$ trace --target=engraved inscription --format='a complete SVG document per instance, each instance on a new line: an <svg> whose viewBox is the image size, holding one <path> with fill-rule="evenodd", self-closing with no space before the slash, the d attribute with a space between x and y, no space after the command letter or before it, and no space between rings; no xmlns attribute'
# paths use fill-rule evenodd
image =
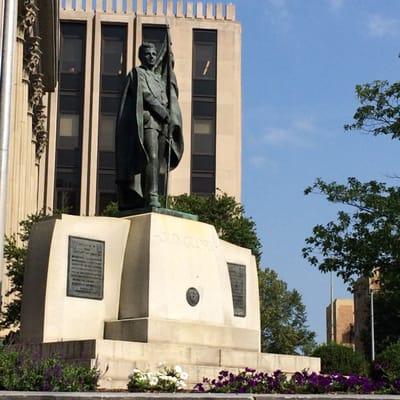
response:
<svg viewBox="0 0 400 400"><path fill-rule="evenodd" d="M104 275L104 249L105 245L104 241L95 240L77 237L69 236L68 263L67 296L101 300L103 297Z"/></svg>
<svg viewBox="0 0 400 400"><path fill-rule="evenodd" d="M246 317L246 266L232 263L227 263L228 267L229 274L231 286L232 296L234 311L234 316L241 317Z"/></svg>

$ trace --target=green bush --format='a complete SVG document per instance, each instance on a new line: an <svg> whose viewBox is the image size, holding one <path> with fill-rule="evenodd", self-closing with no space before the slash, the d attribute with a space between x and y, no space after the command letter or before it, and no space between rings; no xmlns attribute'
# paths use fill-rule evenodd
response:
<svg viewBox="0 0 400 400"><path fill-rule="evenodd" d="M345 375L356 374L362 375L368 373L368 364L363 355L353 350L352 348L342 345L332 343L330 344L324 344L319 346L312 354L312 356L321 358L321 373L325 374L336 373L341 373Z"/></svg>
<svg viewBox="0 0 400 400"><path fill-rule="evenodd" d="M391 379L396 379L400 377L400 341L392 344L376 356L376 363L380 364L383 369L387 375Z"/></svg>
<svg viewBox="0 0 400 400"><path fill-rule="evenodd" d="M25 351L19 351L6 347L0 348L0 390L27 391L61 391L65 392L86 391L93 391L97 388L97 384L99 377L99 371L95 368L91 368L67 363L58 356L53 356L46 358L41 358L35 355Z"/></svg>

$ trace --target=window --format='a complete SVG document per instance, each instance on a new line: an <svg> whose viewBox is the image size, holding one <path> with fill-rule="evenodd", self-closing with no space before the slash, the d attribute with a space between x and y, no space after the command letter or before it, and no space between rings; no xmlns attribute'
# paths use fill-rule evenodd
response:
<svg viewBox="0 0 400 400"><path fill-rule="evenodd" d="M126 41L127 31L125 25L115 25L103 24L101 30L102 34L101 53L101 71L100 108L98 134L98 161L97 184L97 210L100 214L111 201L116 201L115 166L115 135L116 121L123 82L126 75Z"/></svg>
<svg viewBox="0 0 400 400"><path fill-rule="evenodd" d="M191 192L195 194L208 195L215 193L215 152L216 130L216 66L217 32L206 30L194 30L193 37L193 80L192 91L193 95L192 102L192 137L191 160Z"/></svg>
<svg viewBox="0 0 400 400"><path fill-rule="evenodd" d="M215 80L215 47L213 44L209 44L197 43L195 46L195 70L194 75L195 79L206 79Z"/></svg>
<svg viewBox="0 0 400 400"><path fill-rule="evenodd" d="M153 43L158 51L161 47L165 40L166 34L166 27L161 25L154 26L150 25L143 25L142 28L142 42Z"/></svg>
<svg viewBox="0 0 400 400"><path fill-rule="evenodd" d="M82 123L84 55L86 26L81 23L61 23L61 42L60 55L61 75L59 91L59 103L58 124L56 146L55 202L54 207L73 214L80 214L80 193L82 144Z"/></svg>

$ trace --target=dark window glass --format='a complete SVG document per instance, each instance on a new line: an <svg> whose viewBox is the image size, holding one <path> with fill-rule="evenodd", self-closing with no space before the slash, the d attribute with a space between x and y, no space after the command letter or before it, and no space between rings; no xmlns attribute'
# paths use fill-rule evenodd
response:
<svg viewBox="0 0 400 400"><path fill-rule="evenodd" d="M215 60L216 62L215 51L215 44L197 43L194 49L195 54L194 77L196 79L206 79L215 80L216 69Z"/></svg>
<svg viewBox="0 0 400 400"><path fill-rule="evenodd" d="M191 189L192 193L204 195L215 194L215 164L216 118L216 99L217 35L216 31L202 30L194 30L193 37L193 77L192 88L193 92L192 105L192 138L191 161Z"/></svg>
<svg viewBox="0 0 400 400"><path fill-rule="evenodd" d="M77 74L61 73L60 76L60 86L66 88L63 90L70 91L79 91L82 85L82 74Z"/></svg>
<svg viewBox="0 0 400 400"><path fill-rule="evenodd" d="M73 214L80 214L80 184L81 180L82 134L83 81L85 37L86 27L83 23L61 23L61 40L60 55L61 77L59 85L59 107L56 149L55 199L54 204L55 208L61 209Z"/></svg>
<svg viewBox="0 0 400 400"><path fill-rule="evenodd" d="M192 89L194 97L195 96L203 96L214 97L216 94L216 81L214 80L204 80L194 79Z"/></svg>
<svg viewBox="0 0 400 400"><path fill-rule="evenodd" d="M213 172L215 168L214 162L215 164L215 157L212 155L198 155L194 154L192 158L192 166L193 170L200 171L202 171Z"/></svg>
<svg viewBox="0 0 400 400"><path fill-rule="evenodd" d="M125 25L114 25L102 24L101 70L100 113L99 118L98 141L98 164L97 187L97 208L100 214L111 201L116 201L115 168L115 138L116 116L117 116L122 86L126 73L126 39L127 31Z"/></svg>
<svg viewBox="0 0 400 400"><path fill-rule="evenodd" d="M205 99L206 100L194 99L193 104L193 117L215 117L216 111L215 107L216 108L215 102L212 98L212 101Z"/></svg>
<svg viewBox="0 0 400 400"><path fill-rule="evenodd" d="M69 190L56 189L56 208L66 213L75 214L79 214L79 189L73 190Z"/></svg>
<svg viewBox="0 0 400 400"><path fill-rule="evenodd" d="M61 68L61 73L74 74L78 74L82 72L83 43L84 39L82 33L83 31L82 26L78 26L76 32L70 36L64 32L61 43L62 47Z"/></svg>
<svg viewBox="0 0 400 400"><path fill-rule="evenodd" d="M101 110L100 108L101 113L106 113L116 115L118 111L119 103L120 99L119 98L119 92L117 95L116 93L113 95L107 94L103 94L101 97Z"/></svg>
<svg viewBox="0 0 400 400"><path fill-rule="evenodd" d="M192 192L198 194L205 195L209 195L215 193L215 180L214 175L210 174L193 173L192 178Z"/></svg>
<svg viewBox="0 0 400 400"><path fill-rule="evenodd" d="M194 42L197 43L201 42L205 43L209 43L216 44L217 42L217 31L213 30L202 30L198 29L200 30L194 30Z"/></svg>
<svg viewBox="0 0 400 400"><path fill-rule="evenodd" d="M60 93L59 104L60 112L63 112L80 113L82 106L82 95L81 91L73 91L69 92L61 91Z"/></svg>
<svg viewBox="0 0 400 400"><path fill-rule="evenodd" d="M153 43L158 51L161 47L165 40L166 34L166 27L162 26L158 26L144 25L142 27L142 42L146 42Z"/></svg>

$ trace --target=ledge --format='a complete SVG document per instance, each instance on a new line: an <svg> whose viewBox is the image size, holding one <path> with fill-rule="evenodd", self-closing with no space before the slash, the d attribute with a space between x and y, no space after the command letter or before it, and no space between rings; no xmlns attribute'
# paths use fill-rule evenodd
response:
<svg viewBox="0 0 400 400"><path fill-rule="evenodd" d="M182 393L176 394L154 393L131 393L121 392L117 393L105 392L75 393L39 392L11 392L0 391L0 399L27 400L25 399L48 400L78 400L82 399L101 400L105 400L110 399L114 400L137 399L155 399L160 400L164 399L169 400L174 399L178 400L182 399L187 400L207 399L230 400L286 400L290 399L297 400L372 400L395 400L400 399L400 395L350 395L346 394L328 395L288 395L278 394L262 395L240 394L220 394L208 393L202 394Z"/></svg>

